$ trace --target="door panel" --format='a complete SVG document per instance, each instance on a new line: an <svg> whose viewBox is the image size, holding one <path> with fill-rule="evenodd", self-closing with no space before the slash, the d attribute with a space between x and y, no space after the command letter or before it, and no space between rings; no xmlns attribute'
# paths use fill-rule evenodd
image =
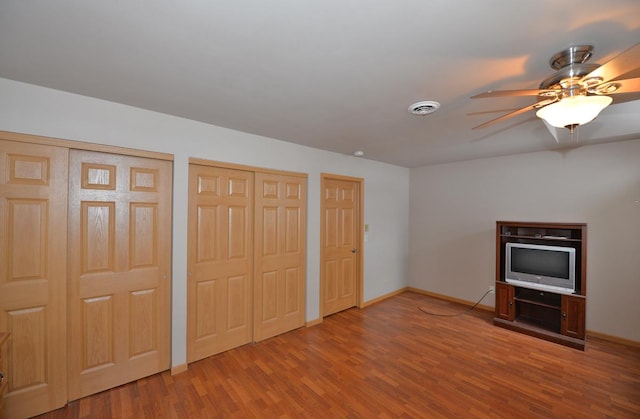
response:
<svg viewBox="0 0 640 419"><path fill-rule="evenodd" d="M171 208L172 174L171 162L86 151L71 150L69 166L70 179L69 188L69 307L69 399L74 400L169 368L170 342L170 304Z"/></svg>
<svg viewBox="0 0 640 419"><path fill-rule="evenodd" d="M515 318L514 294L515 290L513 286L501 281L496 283L495 288L496 297L495 308L495 316L504 320L513 321Z"/></svg>
<svg viewBox="0 0 640 419"><path fill-rule="evenodd" d="M356 288L358 259L357 253L359 245L359 183L354 181L328 178L323 178L323 200L322 205L323 211L321 248L322 256L322 312L324 316L355 306L357 302L357 286Z"/></svg>
<svg viewBox="0 0 640 419"><path fill-rule="evenodd" d="M254 336L256 342L285 332L303 326L305 321L305 288L306 276L305 271L306 259L306 178L301 177L259 172L255 174L256 193L255 198L256 211L255 224L255 247Z"/></svg>
<svg viewBox="0 0 640 419"><path fill-rule="evenodd" d="M250 342L252 334L251 322L253 253L252 249L253 231L253 173L244 171L191 164L189 171L188 261L188 309L187 342L188 362L192 362Z"/></svg>
<svg viewBox="0 0 640 419"><path fill-rule="evenodd" d="M582 296L576 296L562 295L561 304L562 319L561 322L561 334L578 339L585 339L585 315L586 299Z"/></svg>
<svg viewBox="0 0 640 419"><path fill-rule="evenodd" d="M8 346L9 391L5 396L5 412L8 417L29 417L63 406L67 401L66 380L66 358L67 354L66 329L66 293L67 183L68 149L0 140L0 330L11 332Z"/></svg>

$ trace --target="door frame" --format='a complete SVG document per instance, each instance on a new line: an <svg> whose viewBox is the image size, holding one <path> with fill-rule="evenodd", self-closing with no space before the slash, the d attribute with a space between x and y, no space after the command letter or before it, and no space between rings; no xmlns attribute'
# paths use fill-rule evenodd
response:
<svg viewBox="0 0 640 419"><path fill-rule="evenodd" d="M324 261L325 261L324 249L325 243L323 231L325 226L325 220L324 216L325 206L324 192L326 180L338 180L356 183L358 187L358 197L356 201L358 206L356 224L358 227L356 241L358 244L358 250L356 254L356 307L361 308L364 306L364 205L364 178L327 173L320 173L321 178L320 193L320 279L319 306L319 319L321 323L325 315L323 307L325 283Z"/></svg>

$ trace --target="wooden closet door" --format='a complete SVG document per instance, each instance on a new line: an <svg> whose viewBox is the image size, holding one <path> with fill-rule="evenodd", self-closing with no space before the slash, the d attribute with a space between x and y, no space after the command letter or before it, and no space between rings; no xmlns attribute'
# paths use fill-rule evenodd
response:
<svg viewBox="0 0 640 419"><path fill-rule="evenodd" d="M8 351L9 389L4 401L6 417L28 417L61 407L66 403L66 302L67 174L68 150L64 148L36 145L0 140L0 330L12 333L7 346Z"/></svg>
<svg viewBox="0 0 640 419"><path fill-rule="evenodd" d="M252 321L253 217L253 172L191 164L189 171L188 257L188 286L187 357L189 363L250 342L252 335Z"/></svg>
<svg viewBox="0 0 640 419"><path fill-rule="evenodd" d="M168 369L170 360L170 303L172 162L94 152L72 150L70 154L69 175L70 179L69 200L69 399L72 400L132 381Z"/></svg>
<svg viewBox="0 0 640 419"><path fill-rule="evenodd" d="M291 330L303 326L305 322L306 245L306 178L268 173L255 173L256 191L255 247L254 318L254 340L259 341Z"/></svg>

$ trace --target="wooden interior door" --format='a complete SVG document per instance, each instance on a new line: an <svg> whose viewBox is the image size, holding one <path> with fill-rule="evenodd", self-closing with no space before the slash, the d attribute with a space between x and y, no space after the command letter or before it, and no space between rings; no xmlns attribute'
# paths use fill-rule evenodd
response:
<svg viewBox="0 0 640 419"><path fill-rule="evenodd" d="M69 359L69 399L72 400L129 382L168 369L170 360L170 303L172 162L88 151L71 150L69 166Z"/></svg>
<svg viewBox="0 0 640 419"><path fill-rule="evenodd" d="M259 341L285 332L303 326L305 322L306 244L306 177L293 176L282 174L257 172L255 176L256 191L255 250L254 335L254 340Z"/></svg>
<svg viewBox="0 0 640 419"><path fill-rule="evenodd" d="M357 305L357 283L359 264L359 258L358 253L360 245L359 232L360 225L359 206L360 199L359 195L360 183L352 180L324 177L322 181L322 189L321 252L321 275L322 315L326 316Z"/></svg>
<svg viewBox="0 0 640 419"><path fill-rule="evenodd" d="M192 362L250 342L252 335L251 311L252 307L253 241L253 173L248 171L228 169L191 164L189 170L188 257L188 269L187 300L188 304L187 339L187 362Z"/></svg>
<svg viewBox="0 0 640 419"><path fill-rule="evenodd" d="M67 402L66 377L66 358L67 354L66 335L66 297L67 183L68 149L0 140L0 331L7 331L11 333L7 348L7 363L9 374L9 389L5 397L5 413L8 418L33 416L62 406Z"/></svg>

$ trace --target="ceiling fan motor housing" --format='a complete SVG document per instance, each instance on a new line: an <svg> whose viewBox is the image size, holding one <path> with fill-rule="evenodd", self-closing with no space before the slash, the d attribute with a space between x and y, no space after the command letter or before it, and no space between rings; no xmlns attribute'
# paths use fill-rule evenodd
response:
<svg viewBox="0 0 640 419"><path fill-rule="evenodd" d="M593 52L593 46L589 45L581 45L577 46L573 46L557 53L550 59L549 64L552 69L559 70L564 68L573 64L582 64L589 60Z"/></svg>
<svg viewBox="0 0 640 419"><path fill-rule="evenodd" d="M553 75L542 81L539 87L541 89L568 89L563 96L572 96L578 94L586 94L587 85L581 81L582 78L599 67L599 65L594 63L585 63L591 57L593 50L593 46L587 45L580 45L571 47L556 54L550 59L549 64L553 69L558 70ZM596 84L595 79L589 84Z"/></svg>

